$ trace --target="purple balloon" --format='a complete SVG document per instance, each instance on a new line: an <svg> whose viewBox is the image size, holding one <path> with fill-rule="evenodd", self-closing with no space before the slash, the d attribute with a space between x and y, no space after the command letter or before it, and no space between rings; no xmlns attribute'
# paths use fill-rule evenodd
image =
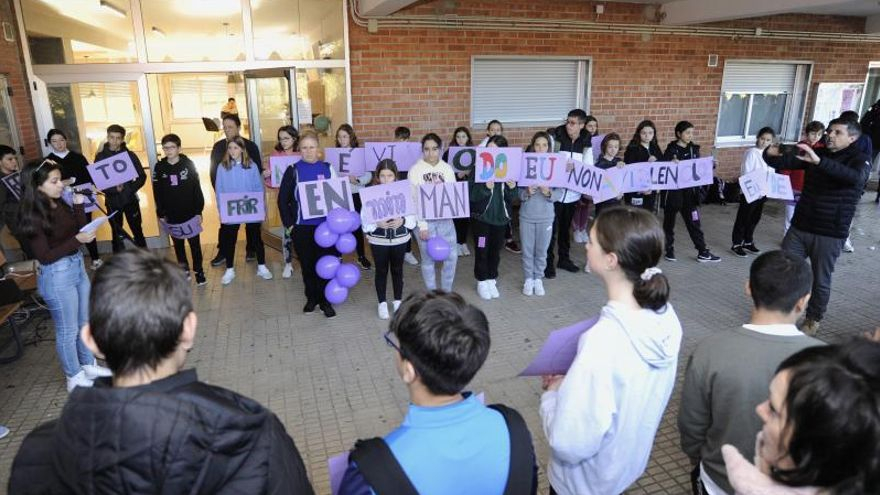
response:
<svg viewBox="0 0 880 495"><path fill-rule="evenodd" d="M339 237L338 234L332 232L329 227L326 221L318 225L314 234L314 240L320 247L328 248L336 244Z"/></svg>
<svg viewBox="0 0 880 495"><path fill-rule="evenodd" d="M338 237L338 239L335 244L337 250L342 254L348 254L354 251L356 247L356 239L353 234L349 233L344 233Z"/></svg>
<svg viewBox="0 0 880 495"><path fill-rule="evenodd" d="M350 232L354 232L360 227L362 223L360 214L355 211L350 211L351 223Z"/></svg>
<svg viewBox="0 0 880 495"><path fill-rule="evenodd" d="M343 263L338 268L335 275L335 281L340 285L346 288L352 288L357 284L361 276L360 269L355 265L351 263Z"/></svg>
<svg viewBox="0 0 880 495"><path fill-rule="evenodd" d="M329 212L326 218L326 222L331 232L340 235L351 231L351 221L352 219L349 211L338 206Z"/></svg>
<svg viewBox="0 0 880 495"><path fill-rule="evenodd" d="M348 298L348 289L339 284L336 279L332 279L327 284L324 291L325 297L330 304L341 304Z"/></svg>
<svg viewBox="0 0 880 495"><path fill-rule="evenodd" d="M331 255L323 255L316 263L316 274L323 279L328 280L333 279L336 275L341 263L338 257Z"/></svg>
<svg viewBox="0 0 880 495"><path fill-rule="evenodd" d="M446 260L449 257L451 250L449 243L444 238L437 236L430 238L427 242L427 253L433 260L438 262Z"/></svg>

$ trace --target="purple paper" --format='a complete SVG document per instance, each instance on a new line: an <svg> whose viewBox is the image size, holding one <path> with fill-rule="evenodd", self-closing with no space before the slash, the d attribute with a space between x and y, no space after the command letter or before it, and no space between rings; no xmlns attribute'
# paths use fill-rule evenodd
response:
<svg viewBox="0 0 880 495"><path fill-rule="evenodd" d="M768 188L767 197L773 199L794 200L794 195L789 176L782 174L772 173L768 175Z"/></svg>
<svg viewBox="0 0 880 495"><path fill-rule="evenodd" d="M678 189L712 184L714 177L714 159L709 157L680 161L678 165Z"/></svg>
<svg viewBox="0 0 880 495"><path fill-rule="evenodd" d="M328 459L328 469L332 495L337 495L339 492L343 478L349 464L349 452L344 452Z"/></svg>
<svg viewBox="0 0 880 495"><path fill-rule="evenodd" d="M202 227L201 216L198 215L185 222L178 224L168 224L160 219L160 226L164 232L173 238L180 239L188 239L199 235L202 231Z"/></svg>
<svg viewBox="0 0 880 495"><path fill-rule="evenodd" d="M675 162L661 162L657 161L651 163L651 168L652 190L674 190L679 189L678 183L679 167Z"/></svg>
<svg viewBox="0 0 880 495"><path fill-rule="evenodd" d="M475 182L480 183L484 183L490 180L495 182L516 181L519 179L523 152L520 148L510 147L503 148L495 147L478 147L476 150Z"/></svg>
<svg viewBox="0 0 880 495"><path fill-rule="evenodd" d="M4 185L15 198L17 200L19 200L21 196L21 181L20 172L15 172L6 176L1 179Z"/></svg>
<svg viewBox="0 0 880 495"><path fill-rule="evenodd" d="M337 177L324 180L300 182L297 185L297 196L301 218L306 219L325 217L330 210L339 207L351 211L355 210L349 178Z"/></svg>
<svg viewBox="0 0 880 495"><path fill-rule="evenodd" d="M127 151L123 151L86 167L94 183L98 189L103 191L136 179L138 176L136 168Z"/></svg>
<svg viewBox="0 0 880 495"><path fill-rule="evenodd" d="M622 183L622 188L621 192L626 193L648 191L652 189L651 172L651 162L641 162L637 163L629 164L624 167L624 173Z"/></svg>
<svg viewBox="0 0 880 495"><path fill-rule="evenodd" d="M470 216L469 186L468 182L453 182L449 183L422 184L418 191L418 215L425 220L433 220L459 218L466 218Z"/></svg>
<svg viewBox="0 0 880 495"><path fill-rule="evenodd" d="M361 215L364 223L374 223L378 221L416 214L416 207L412 197L411 185L407 179L390 183L370 186L360 190L362 206Z"/></svg>
<svg viewBox="0 0 880 495"><path fill-rule="evenodd" d="M99 209L97 198L96 189L94 185L89 183L71 186L74 192L82 194L85 198L84 205L84 209L85 213L90 213ZM84 192L88 192L88 194L83 194Z"/></svg>
<svg viewBox="0 0 880 495"><path fill-rule="evenodd" d="M571 366L577 353L579 339L582 334L596 324L598 316L587 320L581 321L569 326L551 332L535 358L518 376L526 376L558 375L567 373Z"/></svg>
<svg viewBox="0 0 880 495"><path fill-rule="evenodd" d="M523 153L521 163L520 176L518 180L518 186L534 186L565 187L567 183L567 177L568 173L566 169L568 158L562 154L554 153Z"/></svg>
<svg viewBox="0 0 880 495"><path fill-rule="evenodd" d="M476 146L466 147L451 146L448 150L448 163L455 171L459 172L472 170L476 161Z"/></svg>
<svg viewBox="0 0 880 495"><path fill-rule="evenodd" d="M232 224L255 223L265 221L265 200L263 191L256 192L246 192L224 193L218 194L218 206L220 218L222 224Z"/></svg>
<svg viewBox="0 0 880 495"><path fill-rule="evenodd" d="M747 203L751 203L768 194L767 172L764 170L756 170L748 174L741 176L738 180L741 192Z"/></svg>
<svg viewBox="0 0 880 495"><path fill-rule="evenodd" d="M301 154L293 154L291 155L275 155L269 157L270 181L270 187L275 188L280 187L283 176L287 168L291 167L301 159Z"/></svg>
<svg viewBox="0 0 880 495"><path fill-rule="evenodd" d="M593 163L597 163L601 153L601 144L606 134L602 134L600 135L596 135L591 138L591 146L593 158Z"/></svg>
<svg viewBox="0 0 880 495"><path fill-rule="evenodd" d="M325 148L325 161L333 167L340 176L353 176L358 177L364 174L366 170L365 157L365 148Z"/></svg>
<svg viewBox="0 0 880 495"><path fill-rule="evenodd" d="M625 168L614 167L603 170L602 182L599 189L593 197L594 203L599 203L610 200L615 199L622 194L623 180L625 172Z"/></svg>
<svg viewBox="0 0 880 495"><path fill-rule="evenodd" d="M396 164L399 171L408 171L422 156L421 144L417 142L367 142L364 151L366 171L374 171L381 160L386 159L392 159Z"/></svg>

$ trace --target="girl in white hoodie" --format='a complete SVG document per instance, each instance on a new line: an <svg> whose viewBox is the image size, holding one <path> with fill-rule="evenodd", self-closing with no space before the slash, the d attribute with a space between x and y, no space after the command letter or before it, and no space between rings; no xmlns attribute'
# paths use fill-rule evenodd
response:
<svg viewBox="0 0 880 495"><path fill-rule="evenodd" d="M602 309L597 323L580 337L576 357L567 375L544 376L540 410L543 426L551 451L548 475L552 489L558 494L601 495L620 494L642 474L648 462L655 435L674 385L682 331L677 315L668 301L669 283L657 265L663 253L664 234L656 218L649 211L628 207L615 207L603 211L594 222L587 245L587 258L592 273L599 276L605 284L609 300Z"/></svg>
<svg viewBox="0 0 880 495"><path fill-rule="evenodd" d="M755 246L753 239L754 232L761 217L766 197L762 197L750 203L746 202L745 195L740 195L740 201L732 233L732 245L731 249L738 257L746 257L749 253L758 255L761 250ZM741 175L745 175L759 170L765 173L771 173L771 169L763 160L763 151L772 143L776 136L774 130L769 127L765 127L760 130L756 139L756 146L746 151L741 167Z"/></svg>

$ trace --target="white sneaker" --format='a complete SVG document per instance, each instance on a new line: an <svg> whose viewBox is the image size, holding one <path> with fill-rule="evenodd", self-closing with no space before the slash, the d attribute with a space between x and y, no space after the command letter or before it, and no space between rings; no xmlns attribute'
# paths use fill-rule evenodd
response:
<svg viewBox="0 0 880 495"><path fill-rule="evenodd" d="M72 377L67 377L67 391L72 392L74 388L79 387L93 387L93 380L87 378L84 370L82 370Z"/></svg>
<svg viewBox="0 0 880 495"><path fill-rule="evenodd" d="M102 266L103 265L103 261L100 259L95 259L97 260L93 260L91 264L91 268L92 270L96 270Z"/></svg>
<svg viewBox="0 0 880 495"><path fill-rule="evenodd" d="M85 373L86 378L93 380L103 377L112 377L112 371L108 368L98 365L96 361L90 365L83 365L82 369Z"/></svg>
<svg viewBox="0 0 880 495"><path fill-rule="evenodd" d="M530 296L534 294L534 279L526 279L523 288L522 293L527 296Z"/></svg>
<svg viewBox="0 0 880 495"><path fill-rule="evenodd" d="M459 244L459 250L460 256L470 256L471 254L466 243L461 243L463 244Z"/></svg>
<svg viewBox="0 0 880 495"><path fill-rule="evenodd" d="M544 296L545 294L545 290L544 288L542 279L535 279L534 282L534 294L537 296Z"/></svg>
<svg viewBox="0 0 880 495"><path fill-rule="evenodd" d="M282 274L282 278L287 279L291 278L292 276L293 271L293 267L291 263L286 263Z"/></svg>
<svg viewBox="0 0 880 495"><path fill-rule="evenodd" d="M395 300L392 305L393 311L395 313L397 312L401 304L401 301L399 300Z"/></svg>
<svg viewBox="0 0 880 495"><path fill-rule="evenodd" d="M591 270L589 265L589 261L588 260L585 264L584 271L586 273L591 273Z"/></svg>
<svg viewBox="0 0 880 495"><path fill-rule="evenodd" d="M854 252L854 247L849 237L846 240L842 250L844 251L842 252L850 253Z"/></svg>
<svg viewBox="0 0 880 495"><path fill-rule="evenodd" d="M410 265L418 265L419 263L418 259L410 252L409 252L405 254L404 259L405 262Z"/></svg>
<svg viewBox="0 0 880 495"><path fill-rule="evenodd" d="M487 280L479 281L477 285L477 292L480 297L485 300L492 300L491 282Z"/></svg>
<svg viewBox="0 0 880 495"><path fill-rule="evenodd" d="M490 293L492 298L498 298L501 296L500 295L497 288L497 281L494 279L487 281L489 282L488 286L489 286Z"/></svg>
<svg viewBox="0 0 880 495"><path fill-rule="evenodd" d="M383 320L387 320L390 317L387 303L385 302L380 302L378 305L378 317Z"/></svg>
<svg viewBox="0 0 880 495"><path fill-rule="evenodd" d="M264 279L265 280L271 280L273 277L272 273L271 273L265 265L258 265L257 270L257 276Z"/></svg>
<svg viewBox="0 0 880 495"><path fill-rule="evenodd" d="M227 268L224 274L221 279L222 286L223 285L228 285L234 280L235 276L235 272L234 268Z"/></svg>

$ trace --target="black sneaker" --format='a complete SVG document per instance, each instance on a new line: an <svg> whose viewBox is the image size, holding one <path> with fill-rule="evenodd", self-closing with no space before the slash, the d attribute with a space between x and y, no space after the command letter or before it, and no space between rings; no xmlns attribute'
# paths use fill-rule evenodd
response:
<svg viewBox="0 0 880 495"><path fill-rule="evenodd" d="M664 258L668 261L673 262L677 261L677 258L675 257L674 250L670 249L667 249Z"/></svg>
<svg viewBox="0 0 880 495"><path fill-rule="evenodd" d="M709 262L720 262L721 258L715 255L708 250L699 253L697 257L697 261L702 263Z"/></svg>
<svg viewBox="0 0 880 495"><path fill-rule="evenodd" d="M226 260L224 255L220 253L218 253L216 257L215 257L210 261L210 265L213 267L222 266L220 265L225 265Z"/></svg>
<svg viewBox="0 0 880 495"><path fill-rule="evenodd" d="M737 256L743 258L747 257L747 254L745 250L743 245L736 245L731 247L731 251Z"/></svg>
<svg viewBox="0 0 880 495"><path fill-rule="evenodd" d="M762 251L753 244L755 243L748 243L742 245L742 248L747 251L753 254L758 254Z"/></svg>
<svg viewBox="0 0 880 495"><path fill-rule="evenodd" d="M308 302L307 302L303 308L303 313L308 314L313 313L317 307L317 303L310 301Z"/></svg>
<svg viewBox="0 0 880 495"><path fill-rule="evenodd" d="M580 268L576 265L569 259L565 259L560 261L557 265L558 268L574 273L580 272Z"/></svg>
<svg viewBox="0 0 880 495"><path fill-rule="evenodd" d="M246 254L246 262L252 262L256 260L257 259L256 255L257 254L253 252L249 252L247 253Z"/></svg>
<svg viewBox="0 0 880 495"><path fill-rule="evenodd" d="M507 241L505 245L505 249L511 252L516 254L520 254L522 251L520 247L516 241L512 239Z"/></svg>
<svg viewBox="0 0 880 495"><path fill-rule="evenodd" d="M321 310L328 319L333 318L337 315L334 309L331 304L327 303L323 303L319 305Z"/></svg>
<svg viewBox="0 0 880 495"><path fill-rule="evenodd" d="M364 256L360 256L357 260L358 265L364 270L370 270L372 265L371 264L369 260Z"/></svg>
<svg viewBox="0 0 880 495"><path fill-rule="evenodd" d="M557 275L556 271L548 268L546 269L545 270L544 275L546 279L555 279Z"/></svg>
<svg viewBox="0 0 880 495"><path fill-rule="evenodd" d="M201 272L196 272L195 277L197 286L203 286L207 284L206 278L203 272L199 271Z"/></svg>

